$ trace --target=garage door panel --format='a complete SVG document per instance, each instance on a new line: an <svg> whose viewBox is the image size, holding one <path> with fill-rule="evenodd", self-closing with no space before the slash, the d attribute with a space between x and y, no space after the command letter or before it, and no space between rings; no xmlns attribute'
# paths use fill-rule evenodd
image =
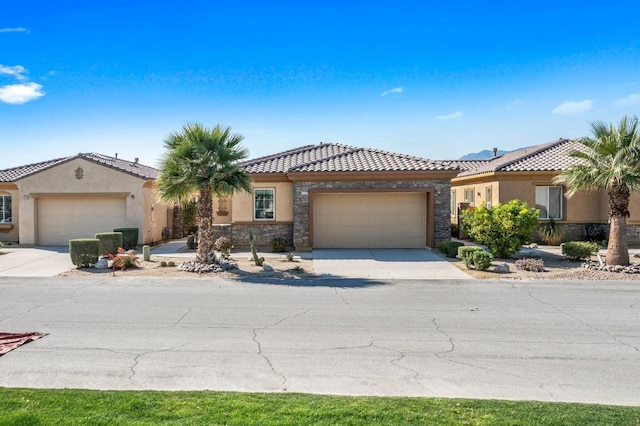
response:
<svg viewBox="0 0 640 426"><path fill-rule="evenodd" d="M91 238L98 232L108 232L118 227L126 227L126 200L122 198L88 197L54 197L50 198L41 198L38 202L38 244L45 245L67 245L69 239L82 238Z"/></svg>
<svg viewBox="0 0 640 426"><path fill-rule="evenodd" d="M313 209L313 246L317 248L423 248L426 244L426 193L399 192L397 193L343 193L315 194Z"/></svg>

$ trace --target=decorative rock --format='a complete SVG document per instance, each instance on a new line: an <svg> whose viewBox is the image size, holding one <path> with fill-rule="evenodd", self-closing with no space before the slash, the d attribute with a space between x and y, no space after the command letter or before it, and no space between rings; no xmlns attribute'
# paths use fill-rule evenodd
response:
<svg viewBox="0 0 640 426"><path fill-rule="evenodd" d="M263 266L263 271L267 271L268 272L273 271L273 267L271 265L265 264Z"/></svg>
<svg viewBox="0 0 640 426"><path fill-rule="evenodd" d="M595 261L588 260L583 263L582 267L586 269L617 273L638 274L640 273L640 263L634 262L629 265L625 266L617 265L608 265Z"/></svg>
<svg viewBox="0 0 640 426"><path fill-rule="evenodd" d="M494 268L493 272L498 273L509 273L510 271L509 265L507 263L503 263L494 267Z"/></svg>
<svg viewBox="0 0 640 426"><path fill-rule="evenodd" d="M214 273L227 271L233 269L237 269L238 265L234 262L230 260L219 260L219 263L213 263L209 264L205 263L201 263L194 261L190 261L184 262L176 267L180 270L188 272L207 273L215 272Z"/></svg>
<svg viewBox="0 0 640 426"><path fill-rule="evenodd" d="M535 243L533 243L529 245L529 248L533 249L537 249L538 247L539 246Z"/></svg>
<svg viewBox="0 0 640 426"><path fill-rule="evenodd" d="M94 264L94 268L99 269L108 269L109 267L107 258L100 258L96 264Z"/></svg>

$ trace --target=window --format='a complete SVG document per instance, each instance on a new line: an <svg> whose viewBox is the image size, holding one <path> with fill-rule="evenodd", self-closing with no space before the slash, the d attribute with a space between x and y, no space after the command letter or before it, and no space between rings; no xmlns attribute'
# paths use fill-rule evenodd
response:
<svg viewBox="0 0 640 426"><path fill-rule="evenodd" d="M272 220L275 218L274 211L274 197L275 189L254 189L254 220Z"/></svg>
<svg viewBox="0 0 640 426"><path fill-rule="evenodd" d="M0 223L12 223L12 203L10 195L0 195Z"/></svg>
<svg viewBox="0 0 640 426"><path fill-rule="evenodd" d="M535 207L540 210L539 218L544 219L562 219L562 200L563 196L562 191L562 187L552 186L537 186L535 190Z"/></svg>
<svg viewBox="0 0 640 426"><path fill-rule="evenodd" d="M456 193L453 189L451 192L450 201L450 213L451 217L455 217L456 215Z"/></svg>
<svg viewBox="0 0 640 426"><path fill-rule="evenodd" d="M475 202L475 188L473 187L469 189L469 202L473 205Z"/></svg>
<svg viewBox="0 0 640 426"><path fill-rule="evenodd" d="M492 204L492 195L491 186L489 186L485 188L485 200L486 204L485 207L487 208L491 208Z"/></svg>
<svg viewBox="0 0 640 426"><path fill-rule="evenodd" d="M468 188L465 188L463 194L463 201L468 202L469 200L469 192Z"/></svg>

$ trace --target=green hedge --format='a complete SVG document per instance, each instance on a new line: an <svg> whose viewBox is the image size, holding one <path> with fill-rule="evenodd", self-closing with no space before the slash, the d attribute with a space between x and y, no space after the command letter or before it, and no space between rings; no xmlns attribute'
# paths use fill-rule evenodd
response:
<svg viewBox="0 0 640 426"><path fill-rule="evenodd" d="M483 251L482 247L476 246L459 246L458 249L458 255L464 262L466 267L471 268L473 264L473 253L477 251Z"/></svg>
<svg viewBox="0 0 640 426"><path fill-rule="evenodd" d="M135 249L138 243L139 232L138 228L118 228L113 230L113 232L118 232L122 233L122 247L127 250Z"/></svg>
<svg viewBox="0 0 640 426"><path fill-rule="evenodd" d="M480 271L484 271L488 270L492 263L493 259L493 255L487 251L481 250L477 250L472 252L471 258L473 265L474 269Z"/></svg>
<svg viewBox="0 0 640 426"><path fill-rule="evenodd" d="M120 232L104 232L95 234L95 238L100 241L99 252L101 255L110 254L117 254L118 248L123 246L123 234Z"/></svg>
<svg viewBox="0 0 640 426"><path fill-rule="evenodd" d="M567 259L572 260L586 260L599 251L599 245L594 242L573 241L571 242L566 242L561 244L562 253Z"/></svg>
<svg viewBox="0 0 640 426"><path fill-rule="evenodd" d="M453 258L457 256L459 247L464 246L464 243L457 241L445 241L440 243L438 247L440 251L448 257Z"/></svg>
<svg viewBox="0 0 640 426"><path fill-rule="evenodd" d="M100 248L100 239L73 239L69 241L69 251L72 263L78 267L89 267L97 263L100 253L99 246Z"/></svg>

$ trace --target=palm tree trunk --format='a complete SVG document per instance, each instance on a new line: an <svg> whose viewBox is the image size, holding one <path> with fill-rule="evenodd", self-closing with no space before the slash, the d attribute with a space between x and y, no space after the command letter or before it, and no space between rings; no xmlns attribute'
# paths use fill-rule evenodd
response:
<svg viewBox="0 0 640 426"><path fill-rule="evenodd" d="M626 238L626 218L619 216L612 216L610 219L610 230L607 250L606 261L606 265L620 265L625 266L629 264L629 256Z"/></svg>
<svg viewBox="0 0 640 426"><path fill-rule="evenodd" d="M211 186L204 186L200 188L197 209L198 241L197 261L203 263L211 263L215 262L214 243L213 217L212 198Z"/></svg>

